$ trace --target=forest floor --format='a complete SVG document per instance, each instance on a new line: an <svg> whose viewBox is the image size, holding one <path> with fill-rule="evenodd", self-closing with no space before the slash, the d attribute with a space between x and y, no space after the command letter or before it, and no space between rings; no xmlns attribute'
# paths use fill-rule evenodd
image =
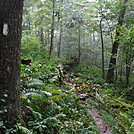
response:
<svg viewBox="0 0 134 134"><path fill-rule="evenodd" d="M75 73L70 73L68 72L67 74L63 76L64 80L64 81L69 82L69 86L70 84L71 86L70 90L75 94L80 97L80 103L84 104L89 105L89 112L93 119L97 127L97 128L101 134L112 134L116 132L113 132L113 129L110 125L109 127L108 121L104 121L102 113L101 114L100 109L104 109L102 110L109 112L110 115L110 110L114 113L114 112L118 112L115 114L118 114L119 110L123 111L123 108L128 110L129 109L133 109L134 107L124 102L119 101L115 99L115 101L110 101L114 104L109 105L102 96L103 96L104 91L101 90L107 90L103 88L102 87L102 86L98 84L99 85L97 85L93 83L88 83L87 81L83 82L77 82L81 79L79 75ZM95 100L96 99L99 106L97 108L96 103L94 106L93 104L91 105L85 100L89 97L93 98L90 100L94 102ZM75 76L74 78L68 77L70 76ZM127 133L124 129L123 132L124 130L124 134ZM90 93L89 94L86 90L90 91ZM119 119L118 121L120 122L121 120ZM131 132L129 133L128 131L128 134L131 134ZM123 127L121 128L125 129ZM108 108L109 110L107 110ZM102 106L103 105L105 106ZM125 110L124 111L125 113ZM112 123L112 120L111 121ZM116 120L115 121L116 123ZM126 125L127 127L127 124Z"/></svg>
<svg viewBox="0 0 134 134"><path fill-rule="evenodd" d="M133 112L134 107L132 102L131 104L130 101L126 101L126 99L117 92L115 92L117 87L114 88L114 86L104 82L99 72L93 68L94 69L86 69L87 72L76 71L71 68L68 70L64 69L61 65L55 66L37 64L37 65L34 64L30 66L22 66L22 93L21 97L23 106L29 113L26 112L22 109L24 115L24 119L26 116L26 125L30 131L35 131L34 133L48 134L52 133L65 134L111 134L133 134ZM28 116L30 112L31 117ZM29 119L33 121L30 121L29 125ZM28 75L28 77L24 76Z"/></svg>
<svg viewBox="0 0 134 134"><path fill-rule="evenodd" d="M111 134L113 133L112 130L107 123L103 120L102 115L99 111L99 109L98 111L95 105L92 105L94 106L89 105L90 108L89 113L92 117L98 129L101 134ZM75 86L78 84L78 79L79 79L78 77L74 79L73 79L70 77L69 76L73 74L71 73L72 74L67 73L69 74L65 74L67 75L63 77L66 77L63 79L67 82L69 82L71 83L69 84L73 86L69 89L73 90L77 89L76 90L81 88L82 87L88 87L90 86L86 83L87 84L83 83L79 83L79 88ZM80 92L74 92L75 94L81 98L80 103L84 104L83 105L87 104L86 100L86 96L87 98L88 96L85 92L84 90L84 93L81 89ZM75 76L75 74L72 75ZM102 99L101 97L100 99Z"/></svg>
<svg viewBox="0 0 134 134"><path fill-rule="evenodd" d="M97 109L92 109L91 111L90 109L90 114L91 114L97 126L97 127L99 130L101 134L112 134L112 130L109 126L109 125L105 123L105 122L102 118L102 116Z"/></svg>

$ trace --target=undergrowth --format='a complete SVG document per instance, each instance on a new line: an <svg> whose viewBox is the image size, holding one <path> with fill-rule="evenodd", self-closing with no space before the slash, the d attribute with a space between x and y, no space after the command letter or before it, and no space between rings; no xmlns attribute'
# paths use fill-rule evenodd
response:
<svg viewBox="0 0 134 134"><path fill-rule="evenodd" d="M6 129L1 121L0 128L4 128L5 133L6 134L62 134L99 134L99 130L97 129L95 121L92 118L89 111L94 108L98 109L102 115L103 120L110 126L114 134L132 134L134 130L133 114L134 104L131 100L133 99L132 92L133 86L123 90L120 86L105 83L105 80L101 78L101 70L93 67L83 67L82 69L78 67L72 72L64 70L64 66L60 65L60 66L54 61L46 61L45 62L35 63L35 62L30 65L21 65L21 114L22 116L20 120L12 129Z"/></svg>

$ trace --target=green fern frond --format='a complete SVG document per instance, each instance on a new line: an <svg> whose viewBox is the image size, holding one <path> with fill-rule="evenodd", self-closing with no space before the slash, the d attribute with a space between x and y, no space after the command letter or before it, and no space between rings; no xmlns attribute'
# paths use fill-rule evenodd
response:
<svg viewBox="0 0 134 134"><path fill-rule="evenodd" d="M53 88L52 88L47 88L46 91L50 92L54 95L60 95L64 93L59 89Z"/></svg>
<svg viewBox="0 0 134 134"><path fill-rule="evenodd" d="M21 134L32 134L32 132L28 129L27 128L22 126L19 124L16 125L17 131Z"/></svg>
<svg viewBox="0 0 134 134"><path fill-rule="evenodd" d="M55 105L52 105L48 106L45 110L45 116L47 117L54 116L61 111L62 107L61 109L61 106Z"/></svg>
<svg viewBox="0 0 134 134"><path fill-rule="evenodd" d="M57 118L57 119L65 117L66 115L62 113L59 114L54 117Z"/></svg>
<svg viewBox="0 0 134 134"><path fill-rule="evenodd" d="M29 108L32 112L35 118L38 119L43 119L42 116L43 115L38 112L34 111L31 107L27 106L27 108Z"/></svg>
<svg viewBox="0 0 134 134"><path fill-rule="evenodd" d="M33 89L27 89L27 91L22 92L22 95L26 97L30 96L35 97L42 97L47 96L45 97L52 96L52 94L51 93L46 91L38 90L31 88Z"/></svg>
<svg viewBox="0 0 134 134"><path fill-rule="evenodd" d="M28 87L31 88L37 88L43 86L44 84L41 80L37 79L33 78L35 79L31 79L29 82Z"/></svg>
<svg viewBox="0 0 134 134"><path fill-rule="evenodd" d="M43 121L47 123L46 124L50 127L53 127L58 126L58 120L54 117L50 117L46 119Z"/></svg>

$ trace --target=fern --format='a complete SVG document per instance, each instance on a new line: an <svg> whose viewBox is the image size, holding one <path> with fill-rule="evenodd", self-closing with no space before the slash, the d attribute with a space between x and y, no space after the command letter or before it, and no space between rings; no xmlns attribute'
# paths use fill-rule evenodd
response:
<svg viewBox="0 0 134 134"><path fill-rule="evenodd" d="M51 96L53 95L49 92L40 90L32 89L27 89L27 91L23 91L22 94L22 96L21 97L26 99L31 98L33 99L38 98L46 98L50 96Z"/></svg>
<svg viewBox="0 0 134 134"><path fill-rule="evenodd" d="M18 127L18 132L21 134L33 134L30 130L24 127L19 125L20 126L16 126Z"/></svg>
<svg viewBox="0 0 134 134"><path fill-rule="evenodd" d="M33 89L28 89L28 90L22 93L22 94L26 96L31 96L29 95L33 96L31 95L35 96L36 96L36 95L41 97L42 95L44 98L44 94L46 96L52 96L52 94L51 93L46 91L38 90L31 88Z"/></svg>
<svg viewBox="0 0 134 134"><path fill-rule="evenodd" d="M31 88L37 88L43 86L44 84L41 80L37 79L33 78L35 79L31 79L29 82L28 87Z"/></svg>
<svg viewBox="0 0 134 134"><path fill-rule="evenodd" d="M44 111L41 109L44 109L50 102L50 97L53 95L49 92L35 89L28 89L27 91L23 91L21 97L22 100L25 105L26 102L28 107L29 106L35 110L41 113L42 115Z"/></svg>
<svg viewBox="0 0 134 134"><path fill-rule="evenodd" d="M31 121L29 123L30 129L31 127L34 132L45 133L52 133L54 129L58 129L56 128L60 127L61 122L56 118L56 116L52 117L49 117L39 122L35 122ZM58 115L61 116L63 115Z"/></svg>
<svg viewBox="0 0 134 134"><path fill-rule="evenodd" d="M22 134L33 134L32 131L31 132L28 128L24 127L19 123L17 124L12 128L10 129L6 129L6 130L5 134L19 134L17 133Z"/></svg>
<svg viewBox="0 0 134 134"><path fill-rule="evenodd" d="M59 114L54 117L58 119L61 118L66 117L66 115L62 113Z"/></svg>
<svg viewBox="0 0 134 134"><path fill-rule="evenodd" d="M43 119L42 114L41 114L38 112L34 111L31 107L27 106L27 108L29 108L32 112L34 117L39 120Z"/></svg>
<svg viewBox="0 0 134 134"><path fill-rule="evenodd" d="M37 122L31 122L33 121L29 122L29 126L31 127L35 134L38 134L38 132L42 134L43 132L44 134L44 132L47 128L47 127L43 121Z"/></svg>

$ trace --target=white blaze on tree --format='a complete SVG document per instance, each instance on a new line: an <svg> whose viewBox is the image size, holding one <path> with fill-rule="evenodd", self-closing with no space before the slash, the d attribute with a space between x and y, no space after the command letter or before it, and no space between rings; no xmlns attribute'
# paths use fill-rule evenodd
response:
<svg viewBox="0 0 134 134"><path fill-rule="evenodd" d="M4 23L3 28L3 35L8 35L8 31L9 27L8 29L8 24Z"/></svg>

